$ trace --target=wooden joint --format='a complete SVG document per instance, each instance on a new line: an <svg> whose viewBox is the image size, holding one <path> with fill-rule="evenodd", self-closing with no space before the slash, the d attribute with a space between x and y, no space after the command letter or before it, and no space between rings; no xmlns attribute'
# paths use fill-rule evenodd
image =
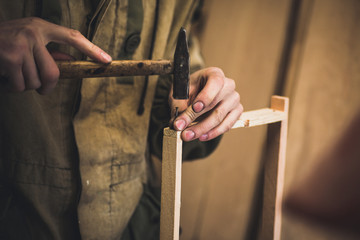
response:
<svg viewBox="0 0 360 240"><path fill-rule="evenodd" d="M271 98L271 106L270 108L274 110L282 111L283 112L287 112L289 107L289 99L286 97L279 96L275 95L274 94Z"/></svg>

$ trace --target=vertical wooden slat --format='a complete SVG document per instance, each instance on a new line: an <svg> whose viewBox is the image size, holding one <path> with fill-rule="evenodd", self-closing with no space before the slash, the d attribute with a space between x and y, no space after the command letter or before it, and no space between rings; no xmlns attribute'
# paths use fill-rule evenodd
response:
<svg viewBox="0 0 360 240"><path fill-rule="evenodd" d="M280 132L278 159L277 163L278 167L277 172L277 182L275 204L274 228L274 239L280 239L281 234L282 216L282 208L283 196L285 173L286 151L287 140L288 124L289 100L289 99L284 97L274 96L273 95L271 103L271 109L281 110L287 113L285 119L281 121ZM279 102L282 109L275 109L279 106Z"/></svg>
<svg viewBox="0 0 360 240"><path fill-rule="evenodd" d="M281 210L283 194L287 132L287 128L289 101L287 97L273 96L271 100L271 109L260 109L255 111L245 112L236 127L243 127L258 126L268 124L269 136L275 136L267 148L267 160L264 166L265 171L264 176L265 180L264 185L264 196L262 218L262 226L260 234L260 239L280 239L281 227ZM166 240L179 239L180 209L181 181L182 147L181 132L168 129L164 129L163 146L162 173L161 206L160 235L160 240ZM277 149L274 151L268 151L270 149ZM279 111L283 112L279 116Z"/></svg>
<svg viewBox="0 0 360 240"><path fill-rule="evenodd" d="M161 199L161 207L160 230L160 240L175 240L179 239L180 217L180 207L181 185L181 177L182 155L182 141L180 135L181 132L166 128L164 131L163 146L162 169Z"/></svg>
<svg viewBox="0 0 360 240"><path fill-rule="evenodd" d="M282 204L284 183L285 165L287 134L288 119L287 117L279 123L270 124L268 127L268 136L270 136L267 150L274 150L272 151L267 151L266 156L266 160L264 164L264 190L263 209L261 223L260 239L274 239L279 240L281 237L281 232L282 212L281 208ZM289 104L288 98L276 96L273 96L271 100L271 109L287 112L286 116L288 116Z"/></svg>

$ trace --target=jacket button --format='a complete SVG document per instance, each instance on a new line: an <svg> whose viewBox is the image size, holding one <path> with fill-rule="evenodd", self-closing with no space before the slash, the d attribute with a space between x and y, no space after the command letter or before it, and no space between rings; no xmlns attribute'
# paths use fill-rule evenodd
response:
<svg viewBox="0 0 360 240"><path fill-rule="evenodd" d="M125 42L125 46L124 49L126 53L130 54L134 53L137 48L139 45L141 40L140 35L139 33L134 33L130 35L129 35Z"/></svg>

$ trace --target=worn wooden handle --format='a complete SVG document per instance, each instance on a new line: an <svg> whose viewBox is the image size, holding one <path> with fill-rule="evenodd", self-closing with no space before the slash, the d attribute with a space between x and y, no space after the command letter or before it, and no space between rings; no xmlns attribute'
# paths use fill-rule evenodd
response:
<svg viewBox="0 0 360 240"><path fill-rule="evenodd" d="M173 73L173 62L169 60L143 60L139 61L133 60L116 60L108 64L104 64L91 61L56 61L60 71L60 78L81 78L104 77L134 76L151 75L164 75Z"/></svg>

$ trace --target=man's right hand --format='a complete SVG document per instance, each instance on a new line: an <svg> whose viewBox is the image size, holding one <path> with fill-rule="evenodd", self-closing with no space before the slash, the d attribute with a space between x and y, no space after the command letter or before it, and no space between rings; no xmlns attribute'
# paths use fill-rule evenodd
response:
<svg viewBox="0 0 360 240"><path fill-rule="evenodd" d="M54 59L71 59L71 56L59 53L51 55L45 46L50 42L70 45L77 49L94 60L103 63L108 63L112 61L111 57L106 53L88 40L78 31L50 23L38 18L32 17L3 22L0 23L0 87L1 91L10 92L19 92L36 89L41 94L47 94L56 86L59 76L59 70Z"/></svg>

